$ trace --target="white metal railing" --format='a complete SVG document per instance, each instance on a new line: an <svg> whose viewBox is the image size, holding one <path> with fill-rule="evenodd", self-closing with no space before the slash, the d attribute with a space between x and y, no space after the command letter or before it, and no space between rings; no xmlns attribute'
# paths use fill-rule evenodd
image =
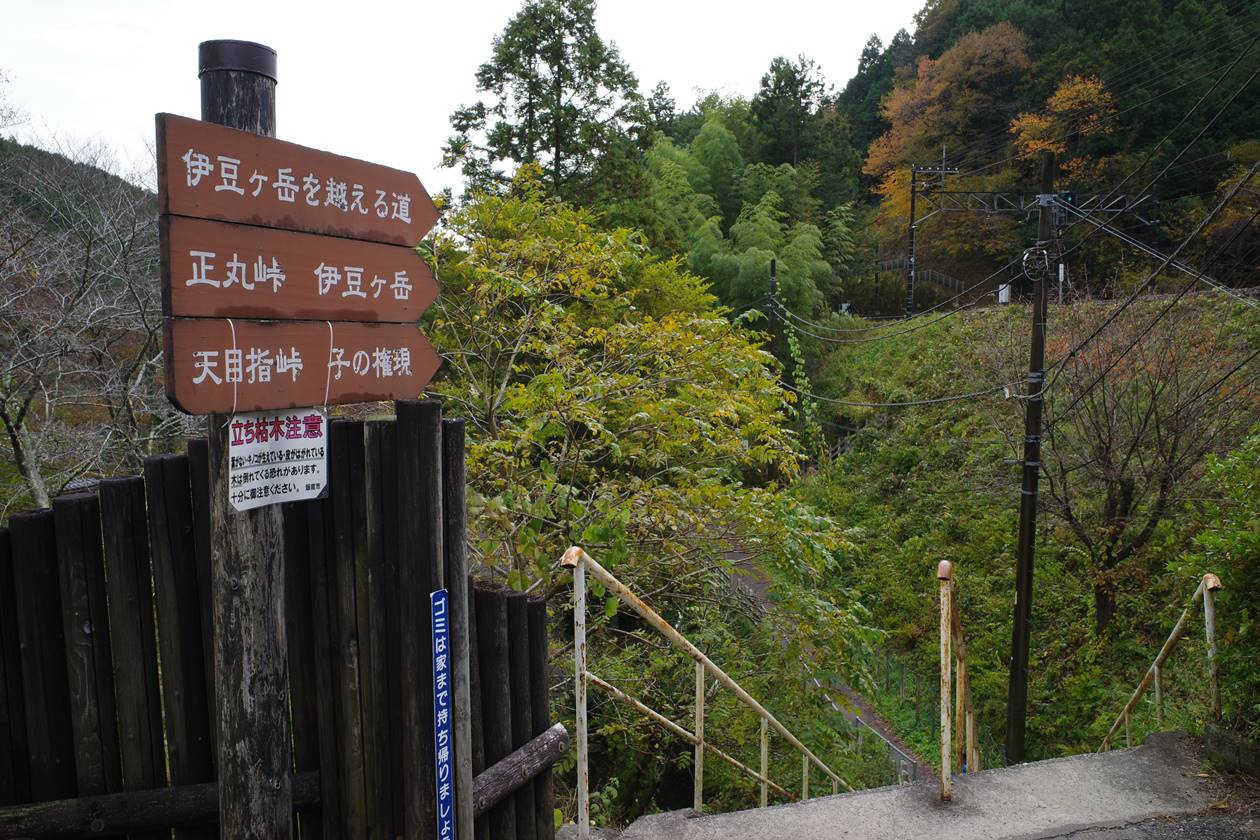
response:
<svg viewBox="0 0 1260 840"><path fill-rule="evenodd" d="M1157 722L1162 727L1164 715L1162 676L1164 664L1185 632L1191 614L1200 598L1203 604L1210 692L1210 712L1213 719L1219 719L1221 714L1215 621L1214 595L1223 588L1220 579L1214 574L1208 573L1203 576L1190 601L1181 614L1171 633L1128 701L1112 725L1097 751L1109 750L1112 738L1122 724L1125 729L1126 746L1132 747L1132 714L1134 709L1149 688L1154 685Z"/></svg>
<svg viewBox="0 0 1260 840"><path fill-rule="evenodd" d="M578 812L578 840L589 840L590 834L587 691L589 685L594 685L618 700L632 706L657 724L692 744L695 748L693 804L697 812L703 808L703 770L706 751L760 783L760 805L766 806L770 789L789 799L794 795L768 777L769 731L773 729L788 741L802 756L801 800L809 799L810 765L816 766L830 779L833 794L842 787L852 792L852 787L803 744L770 712L656 612L579 547L573 546L564 553L562 565L574 571L574 629ZM654 629L696 662L695 725L693 733L592 673L588 668L586 634L586 578L587 572L624 604L635 611ZM760 742L760 773L713 745L705 738L704 720L707 673L757 713L761 719Z"/></svg>

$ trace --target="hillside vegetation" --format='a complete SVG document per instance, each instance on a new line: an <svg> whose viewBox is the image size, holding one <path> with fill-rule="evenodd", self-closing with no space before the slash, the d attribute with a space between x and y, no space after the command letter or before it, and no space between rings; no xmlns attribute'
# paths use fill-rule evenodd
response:
<svg viewBox="0 0 1260 840"><path fill-rule="evenodd" d="M1070 365L1049 397L1045 414L1052 422L1047 439L1035 586L1029 754L1047 758L1095 748L1166 637L1204 571L1220 574L1227 589L1218 597L1226 718L1243 728L1260 731L1256 570L1260 568L1257 465L1256 390L1251 386L1185 404L1228 369L1226 361L1260 341L1260 321L1250 307L1202 296L1181 303L1176 321L1160 323L1128 364L1112 369L1106 387L1090 392L1071 414L1065 411L1088 383L1097 361ZM872 624L886 632L881 649L931 687L938 660L935 563L953 561L981 730L989 762L1000 761L1011 637L1022 424L1022 403L999 393L987 398L896 410L832 407L823 420L847 428L835 457L796 485L793 493L840 522L856 553L838 567L837 583L870 610ZM1019 306L963 312L932 327L836 352L825 360L819 385L868 401L900 400L914 395L976 391L995 381L1019 382L1021 351L1027 342L1029 311ZM1183 642L1166 673L1171 721L1197 731L1208 713L1202 632L1196 628ZM1101 301L1050 308L1051 361L1113 306ZM1158 312L1163 300L1142 301L1116 329L1108 348L1122 345ZM1155 728L1153 705L1147 702L1134 723L1140 733ZM928 716L922 717L918 741L927 745ZM892 701L889 716L905 717Z"/></svg>

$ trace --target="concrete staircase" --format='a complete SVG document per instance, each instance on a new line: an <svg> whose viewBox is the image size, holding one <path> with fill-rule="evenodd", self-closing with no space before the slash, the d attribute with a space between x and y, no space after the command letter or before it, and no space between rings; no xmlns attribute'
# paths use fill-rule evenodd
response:
<svg viewBox="0 0 1260 840"><path fill-rule="evenodd" d="M827 840L845 838L865 840L907 840L914 837L935 840L998 840L1002 838L1094 838L1116 840L1174 837L1228 840L1260 837L1260 828L1233 817L1195 816L1222 795L1211 773L1205 773L1196 743L1186 736L1170 733L1155 735L1136 748L995 769L954 779L953 802L941 803L938 785L929 780L908 786L884 788L837 796L820 797L802 803L717 815L696 815L692 810L645 816L621 833L619 840Z"/></svg>

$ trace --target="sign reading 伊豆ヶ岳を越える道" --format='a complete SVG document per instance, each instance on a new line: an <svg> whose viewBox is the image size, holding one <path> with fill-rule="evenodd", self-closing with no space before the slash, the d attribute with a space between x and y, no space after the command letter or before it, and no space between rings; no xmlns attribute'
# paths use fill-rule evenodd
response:
<svg viewBox="0 0 1260 840"><path fill-rule="evenodd" d="M231 413L369 401L419 395L441 362L418 328L417 321L439 292L431 270L414 248L437 220L436 206L413 174L201 121L159 113L157 127L167 397L180 409L191 414Z"/></svg>

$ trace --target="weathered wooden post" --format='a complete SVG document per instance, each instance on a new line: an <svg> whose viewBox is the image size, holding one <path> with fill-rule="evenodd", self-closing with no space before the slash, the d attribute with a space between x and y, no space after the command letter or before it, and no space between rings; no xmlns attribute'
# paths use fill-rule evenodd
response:
<svg viewBox="0 0 1260 840"><path fill-rule="evenodd" d="M1209 573L1203 576L1203 600L1210 687L1210 710L1213 721L1221 718L1221 706L1219 690L1219 666L1217 658L1217 651L1214 598L1215 592L1223 588L1219 579L1216 575Z"/></svg>
<svg viewBox="0 0 1260 840"><path fill-rule="evenodd" d="M763 808L768 806L768 763L769 729L767 720L763 715L760 719L760 771L761 775L759 805Z"/></svg>
<svg viewBox="0 0 1260 840"><path fill-rule="evenodd" d="M571 548L565 553L564 564L572 566L574 583L573 594L575 676L575 723L577 742L577 818L578 840L590 840L588 741L587 688L586 594L584 554Z"/></svg>
<svg viewBox="0 0 1260 840"><path fill-rule="evenodd" d="M474 840L473 791L473 744L471 703L469 583L465 541L466 521L465 428L463 419L443 419L442 424L442 452L443 474L442 499L444 514L443 536L445 552L445 584L449 591L452 608L451 642L454 665L454 707L456 798L457 817L456 829L459 840Z"/></svg>
<svg viewBox="0 0 1260 840"><path fill-rule="evenodd" d="M951 686L951 668L952 604L951 589L952 567L950 561L941 561L936 569L939 583L940 625L940 759L941 799L948 802L952 797L951 762L952 756L950 730L951 724L950 706Z"/></svg>
<svg viewBox="0 0 1260 840"><path fill-rule="evenodd" d="M694 749L694 764L693 807L698 813L703 807L703 790L705 727L705 704L706 682L704 663L696 661L695 666L695 724L694 733L697 738Z"/></svg>
<svg viewBox="0 0 1260 840"><path fill-rule="evenodd" d="M281 508L273 504L238 513L229 504L228 467L228 416L212 413L207 421L210 473L213 630L216 697L218 701L218 754L220 837L247 840L274 840L291 837L291 743L288 725L287 647L283 609L285 603ZM270 137L275 136L276 51L249 41L206 41L199 45L202 120Z"/></svg>

